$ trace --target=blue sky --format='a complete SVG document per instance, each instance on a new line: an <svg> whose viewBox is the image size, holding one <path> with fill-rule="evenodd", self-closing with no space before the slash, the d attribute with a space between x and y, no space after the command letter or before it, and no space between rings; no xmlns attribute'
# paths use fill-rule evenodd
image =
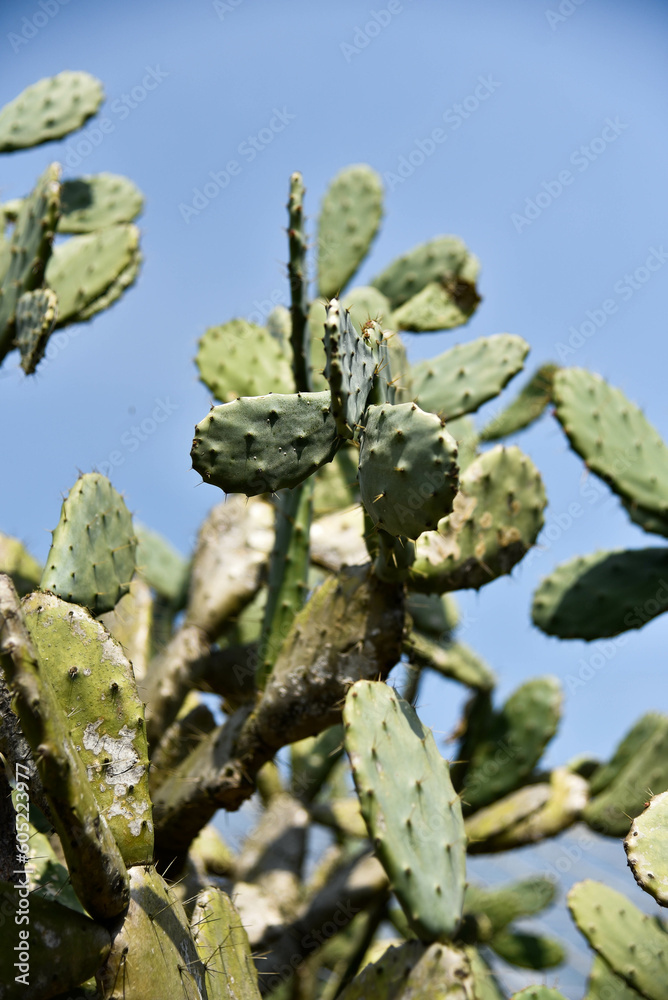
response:
<svg viewBox="0 0 668 1000"><path fill-rule="evenodd" d="M435 234L456 233L480 257L482 305L469 325L452 333L409 337L410 356L417 360L474 337L506 331L521 334L533 346L526 370L550 359L591 368L624 389L668 438L668 401L662 352L668 301L668 195L665 181L668 156L668 66L665 59L668 12L662 3L558 0L360 3L234 2L97 3L11 0L0 7L0 104L42 76L83 68L102 79L108 99L100 112L114 127L96 134L94 120L78 136L1 159L0 198L21 196L51 159L66 162L65 177L105 170L128 175L147 195L140 223L145 261L138 283L114 308L86 325L68 328L53 359L28 380L8 358L0 380L0 426L4 427L0 530L19 536L44 559L63 495L82 472L112 464L111 478L137 516L188 551L204 513L222 496L190 470L191 431L211 402L192 365L197 340L207 326L252 313L271 297L287 302L285 210L289 174L299 168L307 185L307 213L314 218L329 178L348 163L369 162L386 180L386 219L359 280L369 279L396 255ZM585 749L605 755L638 714L666 704L665 655L668 621L665 617L619 640L589 644L549 640L529 624L530 595L541 577L572 554L606 548L662 544L633 527L605 487L583 475L556 422L549 417L517 439L543 473L550 502L542 545L510 578L462 598L466 640L498 671L502 695L526 677L551 671L564 680L567 697L564 723L548 759L556 762ZM463 697L456 688L430 683L423 694L421 714L437 731L448 731ZM144 440L133 430L159 406L167 416ZM207 183L211 198L193 201ZM492 415L500 404L491 402L480 416Z"/></svg>

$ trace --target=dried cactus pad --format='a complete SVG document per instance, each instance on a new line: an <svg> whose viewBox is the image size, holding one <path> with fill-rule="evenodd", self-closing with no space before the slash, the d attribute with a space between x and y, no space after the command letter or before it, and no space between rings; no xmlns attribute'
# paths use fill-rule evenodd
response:
<svg viewBox="0 0 668 1000"><path fill-rule="evenodd" d="M67 601L85 606L96 615L113 609L122 596L127 593L135 568L136 539L132 528L132 517L123 500L106 477L95 472L80 476L63 503L60 520L53 534L53 539L41 583L42 589L51 591Z"/></svg>

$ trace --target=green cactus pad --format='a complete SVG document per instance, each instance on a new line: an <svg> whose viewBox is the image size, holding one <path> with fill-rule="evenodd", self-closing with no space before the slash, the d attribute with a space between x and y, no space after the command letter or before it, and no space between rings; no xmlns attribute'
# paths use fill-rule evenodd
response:
<svg viewBox="0 0 668 1000"><path fill-rule="evenodd" d="M474 285L479 267L478 261L459 238L452 236L440 236L415 247L406 254L396 259L380 274L371 283L387 297L394 309L410 299L432 282L437 282L454 287L458 279L465 285Z"/></svg>
<svg viewBox="0 0 668 1000"><path fill-rule="evenodd" d="M465 953L456 948L441 944L433 944L427 948L418 941L409 941L397 947L389 946L377 961L364 967L362 971L339 996L341 1000L411 1000L416 997L422 1000L474 1000L473 985L469 963Z"/></svg>
<svg viewBox="0 0 668 1000"><path fill-rule="evenodd" d="M295 388L286 346L280 342L265 329L241 319L234 319L223 325L209 328L200 340L196 361L200 374L200 378L216 399L226 403L241 396L256 396L271 393L291 393Z"/></svg>
<svg viewBox="0 0 668 1000"><path fill-rule="evenodd" d="M395 536L417 537L423 532L435 527L439 520L451 512L458 485L456 457L457 451L456 443L436 416L423 412L414 402L395 405L370 406L367 411L360 452L359 476L360 494L367 512L376 526Z"/></svg>
<svg viewBox="0 0 668 1000"><path fill-rule="evenodd" d="M460 478L460 493L455 497L453 513L439 523L438 530L424 535L417 541L417 558L411 574L411 587L419 592L440 593L466 588L478 588L511 571L535 542L543 523L543 511L547 501L541 477L530 459L515 447L496 446L471 463Z"/></svg>
<svg viewBox="0 0 668 1000"><path fill-rule="evenodd" d="M191 454L194 469L200 473L204 481L220 487L227 493L241 493L252 496L285 488L293 488L334 457L341 443L330 407L331 397L329 391L319 393L273 394L256 397L243 397L213 408L196 427Z"/></svg>
<svg viewBox="0 0 668 1000"><path fill-rule="evenodd" d="M301 609L308 593L309 541L312 515L314 483L312 479L302 483L294 489L281 494L277 506L275 542L270 559L267 585L268 593L260 642L261 649L256 681L258 689L263 688L282 644L289 632L296 615Z"/></svg>
<svg viewBox="0 0 668 1000"><path fill-rule="evenodd" d="M0 650L4 672L13 696L13 708L20 721L22 730L33 752L41 780L45 789L54 825L60 839L73 886L80 901L95 919L107 921L117 917L127 906L129 895L127 870L106 818L100 811L84 763L71 738L72 720L68 719L37 655L17 598L7 578L0 577Z"/></svg>
<svg viewBox="0 0 668 1000"><path fill-rule="evenodd" d="M471 967L475 1000L506 1000L506 995L501 988L491 969L476 947L469 946L464 949Z"/></svg>
<svg viewBox="0 0 668 1000"><path fill-rule="evenodd" d="M326 298L339 295L366 256L382 217L383 186L379 175L366 165L355 165L343 169L331 182L323 200L318 223L317 243L318 247L318 294Z"/></svg>
<svg viewBox="0 0 668 1000"><path fill-rule="evenodd" d="M350 290L343 298L343 305L350 313L352 321L360 333L367 322L372 320L378 323L382 329L392 328L392 313L391 306L387 298L377 289L372 286L359 286Z"/></svg>
<svg viewBox="0 0 668 1000"><path fill-rule="evenodd" d="M21 356L21 366L26 374L33 374L37 366L44 355L49 337L54 327L57 316L57 296L52 290L45 288L24 293L18 301L16 311L15 346L19 349Z"/></svg>
<svg viewBox="0 0 668 1000"><path fill-rule="evenodd" d="M597 832L611 836L626 836L632 819L640 814L652 795L668 790L668 718L663 716L653 732L648 732L646 740L620 769L602 792L590 800L583 813L584 820Z"/></svg>
<svg viewBox="0 0 668 1000"><path fill-rule="evenodd" d="M621 391L608 385L601 377L583 369L560 370L554 378L554 395L557 415L573 448L585 461L590 469L606 481L615 492L650 512L666 516L668 512L668 447L638 407L631 403Z"/></svg>
<svg viewBox="0 0 668 1000"><path fill-rule="evenodd" d="M53 77L45 78L30 86L0 110L0 152L6 152L35 146L62 137L79 128L97 111L104 97L101 82L88 73L80 71L64 71Z"/></svg>
<svg viewBox="0 0 668 1000"><path fill-rule="evenodd" d="M414 631L404 643L404 651L407 655L410 663L422 667L429 668L444 676L481 691L489 691L495 686L496 677L486 664L467 645L460 643L440 644Z"/></svg>
<svg viewBox="0 0 668 1000"><path fill-rule="evenodd" d="M468 762L461 793L467 811L472 812L493 802L521 786L530 775L541 757L545 748L556 732L561 715L562 695L560 683L556 678L549 676L526 681L510 696L502 707L489 718L483 732L471 745L465 737L457 758Z"/></svg>
<svg viewBox="0 0 668 1000"><path fill-rule="evenodd" d="M591 946L610 966L619 977L649 1000L668 1000L668 933L659 921L643 913L623 895L604 885L587 879L573 886L568 895L568 905L574 921Z"/></svg>
<svg viewBox="0 0 668 1000"><path fill-rule="evenodd" d="M464 904L464 913L482 914L489 920L491 931L497 933L503 930L514 920L534 915L544 910L553 902L555 895L555 882L549 878L537 875L523 880L491 888L471 883L467 886Z"/></svg>
<svg viewBox="0 0 668 1000"><path fill-rule="evenodd" d="M629 865L638 884L662 906L668 906L668 853L667 849L668 833L668 792L653 796L648 806L634 821L624 843Z"/></svg>
<svg viewBox="0 0 668 1000"><path fill-rule="evenodd" d="M668 518L664 518L652 511L649 511L641 507L636 504L622 498L622 504L632 522L642 528L643 531L654 534L658 534L664 537L668 537Z"/></svg>
<svg viewBox="0 0 668 1000"><path fill-rule="evenodd" d="M153 857L153 831L148 784L148 755L142 703L137 693L132 667L119 645L101 624L93 619L87 611L49 594L33 593L23 601L26 623L36 648L41 668L67 718L69 735L84 765L99 808L106 818L127 865L146 863Z"/></svg>
<svg viewBox="0 0 668 1000"><path fill-rule="evenodd" d="M592 797L598 795L611 785L614 780L652 738L660 731L665 731L668 718L656 712L649 712L642 716L633 726L617 747L610 761L606 764L602 765L594 772L589 781L590 793Z"/></svg>
<svg viewBox="0 0 668 1000"><path fill-rule="evenodd" d="M110 955L96 975L105 1000L153 1000L172 997L187 1000L206 1000L205 971L196 949L183 906L153 867L135 867L130 870L131 886L131 898L129 908L122 923L114 933Z"/></svg>
<svg viewBox="0 0 668 1000"><path fill-rule="evenodd" d="M102 614L98 619L121 646L131 664L135 679L138 683L144 680L148 664L154 653L156 638L153 625L160 627L169 616L169 610L158 604L155 615L156 606L150 587L143 578L136 575L131 582L129 592L118 602L113 611Z"/></svg>
<svg viewBox="0 0 668 1000"><path fill-rule="evenodd" d="M137 570L160 597L176 608L182 607L186 600L189 572L189 562L160 534L135 521L134 526L135 535L137 540L136 557Z"/></svg>
<svg viewBox="0 0 668 1000"><path fill-rule="evenodd" d="M0 905L4 914L16 914L16 919L7 920L0 946L0 997L38 1000L71 990L93 975L108 955L111 945L110 932L86 916L56 902L31 893L29 897L29 906L20 911L17 887L13 884L0 882ZM24 968L17 968L23 946L28 957ZM27 972L27 978L17 983L15 977Z"/></svg>
<svg viewBox="0 0 668 1000"><path fill-rule="evenodd" d="M558 370L558 365L549 363L540 367L523 387L516 398L480 431L480 441L495 441L525 429L538 419L552 400L554 376Z"/></svg>
<svg viewBox="0 0 668 1000"><path fill-rule="evenodd" d="M12 349L15 329L15 315L18 302L23 293L38 288L42 283L47 262L51 253L51 246L58 217L60 201L60 165L52 164L41 177L31 195L22 202L9 247L10 261L0 288L0 360Z"/></svg>
<svg viewBox="0 0 668 1000"><path fill-rule="evenodd" d="M76 318L105 293L136 260L139 241L139 229L133 224L118 224L87 234L73 236L55 248L45 271L45 283L57 293L59 304L58 327Z"/></svg>
<svg viewBox="0 0 668 1000"><path fill-rule="evenodd" d="M200 960L205 970L205 981L208 1000L260 1000L257 971L253 961L248 937L240 916L229 897L219 889L212 887L203 891L197 898L191 921L192 934Z"/></svg>
<svg viewBox="0 0 668 1000"><path fill-rule="evenodd" d="M318 735L293 743L291 747L291 790L293 795L302 801L309 802L314 799L336 764L340 760L343 749L343 727L338 724L326 729Z"/></svg>
<svg viewBox="0 0 668 1000"><path fill-rule="evenodd" d="M364 336L357 331L347 310L341 307L337 299L332 299L328 305L325 325L326 375L330 385L332 411L340 436L351 439L357 430L373 385L376 362L374 353Z"/></svg>
<svg viewBox="0 0 668 1000"><path fill-rule="evenodd" d="M26 871L28 875L31 893L47 900L54 900L60 904L83 914L84 909L73 889L68 870L59 860L50 841L46 835L39 832L30 822L30 836L28 847Z"/></svg>
<svg viewBox="0 0 668 1000"><path fill-rule="evenodd" d="M18 539L0 533L0 574L6 574L10 576L20 596L24 595L39 586L42 573L42 568L35 558L31 555Z"/></svg>
<svg viewBox="0 0 668 1000"><path fill-rule="evenodd" d="M584 1000L642 1000L641 994L628 985L614 973L608 963L598 955L595 955L588 982L588 991Z"/></svg>
<svg viewBox="0 0 668 1000"><path fill-rule="evenodd" d="M142 256L138 249L133 254L130 262L113 281L103 294L99 296L72 316L68 322L85 322L98 313L105 310L121 297L124 292L136 281L142 261Z"/></svg>
<svg viewBox="0 0 668 1000"><path fill-rule="evenodd" d="M536 970L552 968L562 964L566 958L566 953L562 945L556 940L542 936L528 933L504 930L490 938L489 945L493 951L505 961L512 965Z"/></svg>
<svg viewBox="0 0 668 1000"><path fill-rule="evenodd" d="M412 369L413 394L424 410L429 410L448 420L476 411L483 403L498 395L511 378L522 369L529 346L521 337L511 334L497 334L454 347L433 359L421 362Z"/></svg>
<svg viewBox="0 0 668 1000"><path fill-rule="evenodd" d="M475 277L469 281L462 273L457 277L428 283L423 289L396 309L393 315L393 320L398 329L414 332L429 332L455 328L467 322L472 315L481 300L475 286Z"/></svg>
<svg viewBox="0 0 668 1000"><path fill-rule="evenodd" d="M53 533L53 539L41 582L42 589L51 591L69 602L83 605L96 614L112 610L118 601L128 590L135 568L136 541L133 530L131 515L122 498L105 477L97 473L88 473L80 477L63 503L59 523Z"/></svg>
<svg viewBox="0 0 668 1000"><path fill-rule="evenodd" d="M668 586L665 582L668 572L668 548L598 552L585 556L580 556L560 565L540 583L533 596L532 618L535 625L548 634L560 637L590 640L618 635L630 629L639 629L652 619L668 610Z"/></svg>
<svg viewBox="0 0 668 1000"><path fill-rule="evenodd" d="M117 223L132 222L143 208L143 196L134 183L124 176L107 173L101 173L63 182L61 192L61 214L58 224L58 231L62 233L88 233Z"/></svg>
<svg viewBox="0 0 668 1000"><path fill-rule="evenodd" d="M431 732L423 726L413 709L390 688L379 682L360 681L349 690L344 709L345 746L349 756L363 815L378 856L390 879L394 891L413 929L426 942L452 937L461 920L465 874L465 838L460 801L452 787L447 762L441 757Z"/></svg>
<svg viewBox="0 0 668 1000"><path fill-rule="evenodd" d="M428 637L440 642L450 642L453 634L459 623L459 610L455 599L451 594L435 595L408 593L407 598L407 610L411 617L415 629Z"/></svg>
<svg viewBox="0 0 668 1000"><path fill-rule="evenodd" d="M478 456L478 446L479 440L475 424L471 417L464 415L448 422L448 430L458 443L458 462L460 469L460 475Z"/></svg>

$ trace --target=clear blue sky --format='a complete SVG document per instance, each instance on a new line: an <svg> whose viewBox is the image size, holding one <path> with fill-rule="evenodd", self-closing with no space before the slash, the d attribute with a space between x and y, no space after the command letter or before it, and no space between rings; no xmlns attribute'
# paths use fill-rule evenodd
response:
<svg viewBox="0 0 668 1000"><path fill-rule="evenodd" d="M599 371L641 405L668 438L664 344L668 297L668 265L634 288L625 278L668 243L668 62L668 11L663 3L553 0L376 3L232 2L46 2L49 22L33 30L38 0L9 0L0 6L0 104L40 77L68 69L86 69L103 80L113 129L77 164L78 137L1 158L0 198L21 196L51 159L68 161L64 176L107 170L131 176L147 195L141 223L145 263L138 284L113 309L78 328L36 378L23 378L12 356L0 377L3 483L0 495L0 530L20 536L43 559L63 495L81 471L104 466L113 452L122 453L111 479L140 518L187 552L205 511L223 496L189 469L192 430L211 402L191 360L205 327L254 312L255 302L286 293L285 202L290 171L303 171L310 215L315 216L328 179L350 162L367 162L387 178L386 219L361 278L370 277L400 252L438 233L458 233L482 260L482 305L469 325L451 334L413 336L408 346L413 360L435 354L462 340L504 331L522 334L533 347L526 369L553 358ZM653 545L594 480L582 483L582 469L553 418L517 439L543 472L549 497L548 525L540 551L508 578L460 601L469 621L464 639L483 653L500 675L502 693L534 673L553 672L567 682L566 715L549 757L555 762L585 749L607 754L618 736L642 711L666 705L665 651L668 632L666 616L617 644L558 643L537 632L529 622L530 597L540 577L569 556L599 548ZM422 717L438 730L448 730L461 699L460 691L430 684L423 698ZM182 210L214 175L234 159L240 168L197 215ZM568 356L559 348L610 298L618 308ZM411 175L397 182L398 166L439 127L446 137ZM140 444L131 432L163 400L170 416ZM590 682L569 692L568 679L596 654ZM564 516L575 502L581 513L569 527ZM542 191L530 223L519 219ZM385 26L365 30L374 9ZM141 90L147 73L154 89Z"/></svg>

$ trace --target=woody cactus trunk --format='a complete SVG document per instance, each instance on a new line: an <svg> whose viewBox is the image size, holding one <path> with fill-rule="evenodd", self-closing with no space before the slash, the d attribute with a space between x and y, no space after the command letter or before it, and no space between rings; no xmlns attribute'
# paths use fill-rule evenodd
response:
<svg viewBox="0 0 668 1000"><path fill-rule="evenodd" d="M494 971L499 961L546 974L567 958L561 942L518 929L514 921L539 913L553 901L555 884L542 876L494 888L466 881L466 854L500 852L553 837L587 815L590 793L613 802L617 836L627 834L634 873L665 903L665 857L652 831L666 808L660 795L645 815L619 777L643 754L655 763L654 791L663 791L666 719L656 714L641 721L606 766L585 758L545 771L539 762L560 721L562 697L554 677L530 679L499 705L493 671L459 639L454 591L485 586L511 571L538 539L546 500L539 472L517 446L485 449L469 417L521 370L529 345L513 334L492 335L449 349L435 359L410 366L400 333L456 329L478 308L477 260L457 237L438 236L388 265L368 286L347 288L376 236L382 213L382 187L373 169L358 165L341 171L326 193L318 223L315 299L312 293L302 177L291 176L288 202L290 311L277 307L262 328L238 318L204 332L196 358L200 376L218 402L195 428L193 468L227 495L211 508L189 561L134 518L109 481L94 471L81 476L64 501L44 568L16 540L0 535L0 749L7 767L1 778L0 899L7 928L0 943L0 998L134 1000L166 998L313 1000L438 997L496 1000L504 995ZM592 883L580 883L569 899L574 918L596 951L589 996L666 998L664 929ZM412 707L426 671L458 682L469 694L450 765ZM19 272L14 263L1 299L5 348L20 347L25 296L53 292L46 269ZM54 137L25 121L56 78L0 113L4 150ZM218 810L235 810L255 796L261 815L239 852L230 849L214 822ZM57 176L53 173L15 218L15 242L37 212L49 234L56 225ZM541 388L525 393L505 423L514 430L525 402L534 419L544 405ZM538 985L521 994L536 1000L561 996L555 989ZM313 859L315 829L328 832L330 847ZM75 264L62 260L66 285Z"/></svg>

